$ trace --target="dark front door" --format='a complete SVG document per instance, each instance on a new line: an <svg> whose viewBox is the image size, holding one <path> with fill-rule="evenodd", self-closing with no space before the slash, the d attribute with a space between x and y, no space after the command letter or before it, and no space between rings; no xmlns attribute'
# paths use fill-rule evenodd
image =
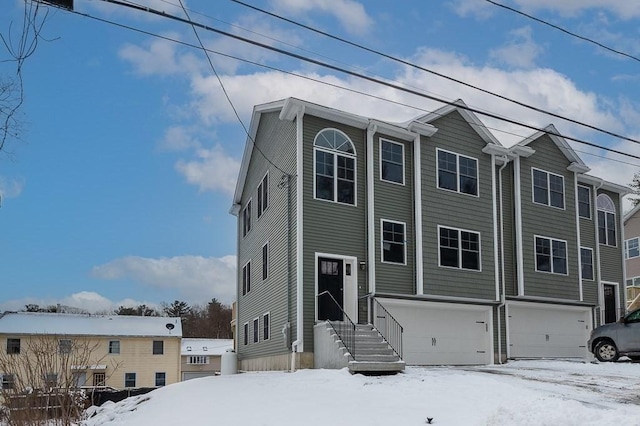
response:
<svg viewBox="0 0 640 426"><path fill-rule="evenodd" d="M617 321L616 303L615 290L616 286L604 284L603 286L604 300L604 323L612 323Z"/></svg>
<svg viewBox="0 0 640 426"><path fill-rule="evenodd" d="M343 271L343 261L338 259L322 258L318 258L318 320L343 320L342 310L343 306L343 286L344 282Z"/></svg>

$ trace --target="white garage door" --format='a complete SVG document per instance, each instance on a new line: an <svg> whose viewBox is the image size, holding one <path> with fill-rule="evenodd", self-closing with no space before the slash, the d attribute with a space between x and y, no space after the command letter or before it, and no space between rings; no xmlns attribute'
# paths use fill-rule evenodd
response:
<svg viewBox="0 0 640 426"><path fill-rule="evenodd" d="M467 365L488 364L493 362L492 341L492 322L491 307L483 306L388 299L378 299L381 303L403 327L403 360L410 365Z"/></svg>
<svg viewBox="0 0 640 426"><path fill-rule="evenodd" d="M216 373L212 372L183 372L182 375L182 381L198 378L213 376Z"/></svg>
<svg viewBox="0 0 640 426"><path fill-rule="evenodd" d="M511 302L507 304L509 344L509 358L583 358L588 355L586 345L591 329L591 312L589 308L555 305Z"/></svg>

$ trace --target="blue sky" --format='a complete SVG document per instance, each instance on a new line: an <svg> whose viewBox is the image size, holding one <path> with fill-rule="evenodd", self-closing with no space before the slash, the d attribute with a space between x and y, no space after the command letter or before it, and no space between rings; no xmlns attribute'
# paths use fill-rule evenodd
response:
<svg viewBox="0 0 640 426"><path fill-rule="evenodd" d="M26 303L64 304L99 312L123 305L179 300L202 305L213 297L230 304L235 294L236 219L228 212L246 137L201 50L73 13L49 8L35 53L25 60L22 71L25 100L20 116L25 126L20 140L11 140L0 155L0 309L22 309ZM640 62L611 52L481 0L424 1L284 0L247 1L253 5L508 97L638 140ZM469 106L541 127L553 122L561 133L639 155L638 145L508 103L486 94L313 33L229 1L183 0L193 21L380 78L447 100L462 98ZM214 54L210 57L243 123L248 127L253 105L293 96L359 114L399 122L443 105L287 57L202 30L197 31L207 48L407 105L398 105ZM506 0L502 3L634 56L640 56L640 2ZM191 26L98 0L74 0L77 12L187 43L197 44ZM628 184L640 165L639 161L575 143L571 144L596 175L620 184ZM0 33L13 44L19 39L25 2L11 0L0 17ZM511 145L534 131L481 116L502 144ZM135 0L139 3L184 18L178 0ZM0 51L0 76L15 75L16 67L5 48Z"/></svg>

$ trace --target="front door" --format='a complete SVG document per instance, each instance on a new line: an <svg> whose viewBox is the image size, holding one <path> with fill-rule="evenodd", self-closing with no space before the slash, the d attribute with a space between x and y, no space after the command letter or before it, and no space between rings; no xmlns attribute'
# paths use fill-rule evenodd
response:
<svg viewBox="0 0 640 426"><path fill-rule="evenodd" d="M318 296L317 300L318 308L318 320L335 320L339 321L343 320L342 310L344 303L344 289L343 260L339 259L324 258L320 257L318 260Z"/></svg>
<svg viewBox="0 0 640 426"><path fill-rule="evenodd" d="M616 301L616 297L615 292L616 286L612 285L605 284L603 285L604 303L604 323L612 323L617 321Z"/></svg>

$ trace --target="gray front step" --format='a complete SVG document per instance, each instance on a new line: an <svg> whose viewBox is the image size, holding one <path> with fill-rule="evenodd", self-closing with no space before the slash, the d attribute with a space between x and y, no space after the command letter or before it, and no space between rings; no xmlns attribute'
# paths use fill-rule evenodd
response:
<svg viewBox="0 0 640 426"><path fill-rule="evenodd" d="M405 367L405 361L385 362L377 362L355 361L350 361L348 368L351 373L395 373L399 372L404 371Z"/></svg>

